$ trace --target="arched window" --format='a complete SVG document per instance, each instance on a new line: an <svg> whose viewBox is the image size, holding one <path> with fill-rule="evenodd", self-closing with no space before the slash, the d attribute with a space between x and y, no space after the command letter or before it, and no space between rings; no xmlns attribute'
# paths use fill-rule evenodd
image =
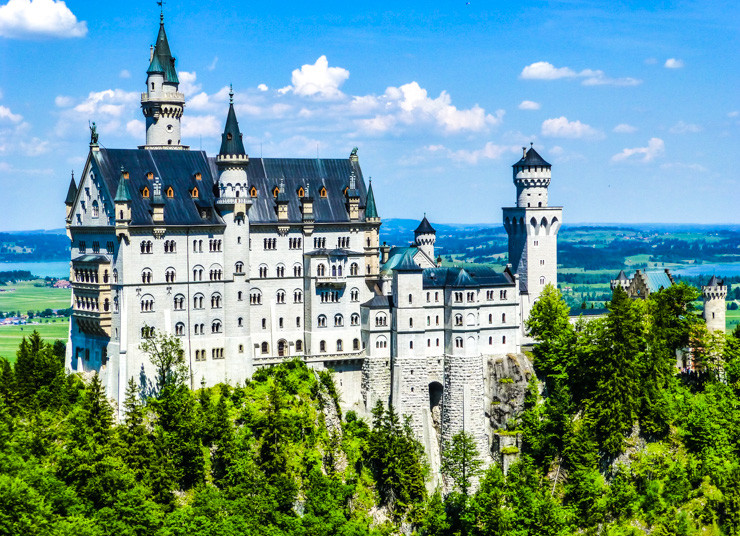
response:
<svg viewBox="0 0 740 536"><path fill-rule="evenodd" d="M463 346L463 341L462 337L456 337L455 340L455 347L458 348L462 348Z"/></svg>
<svg viewBox="0 0 740 536"><path fill-rule="evenodd" d="M324 315L319 315L317 319L317 326L320 327L326 327L326 316Z"/></svg>
<svg viewBox="0 0 740 536"><path fill-rule="evenodd" d="M263 265L265 264L259 266L259 277L262 278L266 278L268 273L268 269L267 265Z"/></svg>
<svg viewBox="0 0 740 536"><path fill-rule="evenodd" d="M244 263L240 261L235 264L235 272L240 274L243 273L244 273Z"/></svg>
<svg viewBox="0 0 740 536"><path fill-rule="evenodd" d="M150 194L149 188L148 187L144 187L142 191L142 197L145 198L149 198Z"/></svg>
<svg viewBox="0 0 740 536"><path fill-rule="evenodd" d="M285 269L284 265L282 264L278 264L276 268L277 277L281 278L284 277Z"/></svg>
<svg viewBox="0 0 740 536"><path fill-rule="evenodd" d="M258 192L255 186L252 186L250 190L250 197L255 198L258 196Z"/></svg>
<svg viewBox="0 0 740 536"><path fill-rule="evenodd" d="M302 303L303 299L303 294L301 290L297 289L295 290L294 291L294 303Z"/></svg>
<svg viewBox="0 0 740 536"><path fill-rule="evenodd" d="M218 293L213 293L211 297L211 308L215 308L216 309L221 308L221 295Z"/></svg>
<svg viewBox="0 0 740 536"><path fill-rule="evenodd" d="M387 324L387 317L386 313L382 312L380 312L376 314L375 321L375 325L378 326L386 326Z"/></svg>
<svg viewBox="0 0 740 536"><path fill-rule="evenodd" d="M456 314L455 317L455 326L462 326L463 324L463 318L461 314Z"/></svg>
<svg viewBox="0 0 740 536"><path fill-rule="evenodd" d="M184 330L185 326L183 322L178 322L175 326L175 335L179 336L183 336L184 334Z"/></svg>
<svg viewBox="0 0 740 536"><path fill-rule="evenodd" d="M275 199L278 195L279 193L279 189L276 185L273 190L273 196Z"/></svg>
<svg viewBox="0 0 740 536"><path fill-rule="evenodd" d="M99 206L97 200L94 200L92 204L92 217L94 218L98 218L99 216Z"/></svg>
<svg viewBox="0 0 740 536"><path fill-rule="evenodd" d="M353 326L355 326L359 325L360 319L360 317L358 313L353 313L351 316L351 325Z"/></svg>
<svg viewBox="0 0 740 536"><path fill-rule="evenodd" d="M320 342L319 349L321 353L325 353L326 351L326 341L322 340Z"/></svg>
<svg viewBox="0 0 740 536"><path fill-rule="evenodd" d="M337 352L342 352L343 350L343 343L341 339L340 339L336 341L336 346Z"/></svg>
<svg viewBox="0 0 740 536"><path fill-rule="evenodd" d="M302 266L299 264L295 264L294 267L294 277L301 277L302 273Z"/></svg>
<svg viewBox="0 0 740 536"><path fill-rule="evenodd" d="M355 302L359 301L359 291L357 288L353 288L350 292L351 301L354 302Z"/></svg>
<svg viewBox="0 0 740 536"><path fill-rule="evenodd" d="M350 274L351 276L355 276L358 275L359 272L359 268L357 263L352 263L350 267Z"/></svg>
<svg viewBox="0 0 740 536"><path fill-rule="evenodd" d="M212 323L212 333L220 333L222 324L221 323L219 320L214 320Z"/></svg>
<svg viewBox="0 0 740 536"><path fill-rule="evenodd" d="M295 350L298 352L302 352L303 350L303 341L299 339L299 340L296 341L295 346Z"/></svg>
<svg viewBox="0 0 740 536"><path fill-rule="evenodd" d="M542 275L539 279L539 283L542 285L546 284L545 283L545 277L543 276Z"/></svg>
<svg viewBox="0 0 740 536"><path fill-rule="evenodd" d="M383 336L379 336L376 340L376 348L380 349L382 348L386 348L387 346L387 339Z"/></svg>
<svg viewBox="0 0 740 536"><path fill-rule="evenodd" d="M303 187L299 187L297 194L299 198L303 198L305 195L305 191Z"/></svg>
<svg viewBox="0 0 740 536"><path fill-rule="evenodd" d="M166 195L169 198L173 198L174 196L174 191L172 187L171 186L167 188Z"/></svg>
<svg viewBox="0 0 740 536"><path fill-rule="evenodd" d="M353 338L353 351L357 351L360 350L360 343L359 339L355 338L354 340Z"/></svg>
<svg viewBox="0 0 740 536"><path fill-rule="evenodd" d="M141 276L142 282L143 284L147 284L151 283L152 279L152 271L148 268L143 270Z"/></svg>
<svg viewBox="0 0 740 536"><path fill-rule="evenodd" d="M147 294L141 298L141 303L140 301L141 308L141 312L154 312L154 300L153 296Z"/></svg>
<svg viewBox="0 0 740 536"><path fill-rule="evenodd" d="M174 268L170 267L165 272L165 281L169 283L175 282L176 278L176 273Z"/></svg>
<svg viewBox="0 0 740 536"><path fill-rule="evenodd" d="M258 305L262 303L262 301L261 292L257 289L252 289L250 292L250 304L254 305Z"/></svg>
<svg viewBox="0 0 740 536"><path fill-rule="evenodd" d="M261 345L261 353L264 354L268 354L269 350L269 346L267 342L263 342Z"/></svg>
<svg viewBox="0 0 740 536"><path fill-rule="evenodd" d="M340 314L336 314L334 318L334 323L335 327L340 327L344 325L343 320L343 316Z"/></svg>
<svg viewBox="0 0 740 536"><path fill-rule="evenodd" d="M325 265L321 264L320 263L317 267L317 276L319 277L323 277L325 274Z"/></svg>
<svg viewBox="0 0 740 536"><path fill-rule="evenodd" d="M191 196L192 198L196 198L199 197L199 192L197 187L194 187L191 192Z"/></svg>
<svg viewBox="0 0 740 536"><path fill-rule="evenodd" d="M196 309L201 309L203 308L203 304L204 298L203 294L195 294L193 298L193 308Z"/></svg>
<svg viewBox="0 0 740 536"><path fill-rule="evenodd" d="M322 187L320 191L320 197L322 198L326 198L327 196L327 192L326 188L322 186Z"/></svg>
<svg viewBox="0 0 740 536"><path fill-rule="evenodd" d="M181 294L177 294L174 298L173 301L174 309L177 310L183 310L184 308L185 297Z"/></svg>
<svg viewBox="0 0 740 536"><path fill-rule="evenodd" d="M332 267L332 277L336 277L337 275L337 266L335 265L333 266Z"/></svg>
<svg viewBox="0 0 740 536"><path fill-rule="evenodd" d="M278 290L276 294L276 303L280 304L284 304L285 302L285 291L283 290Z"/></svg>

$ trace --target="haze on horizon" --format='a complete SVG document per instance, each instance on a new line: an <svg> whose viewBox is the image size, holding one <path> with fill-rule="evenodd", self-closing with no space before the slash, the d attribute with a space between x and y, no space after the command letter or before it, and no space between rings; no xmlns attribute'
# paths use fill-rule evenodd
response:
<svg viewBox="0 0 740 536"><path fill-rule="evenodd" d="M364 176L371 176L381 218L420 219L425 211L432 222L501 223L501 206L514 203L510 167L530 142L553 166L550 203L564 206L564 223L591 222L736 224L740 161L740 71L738 63L740 9L733 2L622 2L576 1L554 5L540 0L512 6L483 1L403 4L329 1L316 5L288 1L275 5L185 0L165 5L165 24L187 102L183 122L183 143L216 154L227 108L229 83L235 87L237 113L250 156L277 157L345 157L357 145ZM0 198L0 230L55 229L64 225L64 199L71 169L79 176L88 153L88 121L96 121L103 147L133 148L145 141L139 98L159 20L157 3L95 4L80 1L10 0L0 4Z"/></svg>

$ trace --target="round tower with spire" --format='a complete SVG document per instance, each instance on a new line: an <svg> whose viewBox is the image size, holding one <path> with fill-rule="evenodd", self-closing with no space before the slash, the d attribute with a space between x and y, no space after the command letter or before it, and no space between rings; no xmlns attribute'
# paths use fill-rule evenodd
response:
<svg viewBox="0 0 740 536"><path fill-rule="evenodd" d="M141 95L141 103L143 114L146 120L146 145L139 147L146 149L188 149L181 142L181 119L185 104L185 96L179 92L179 81L175 65L175 59L171 53L164 26L163 17L161 12L159 31L155 45L150 49L150 64L147 70L147 91Z"/></svg>
<svg viewBox="0 0 740 536"><path fill-rule="evenodd" d="M235 198L244 199L248 197L246 169L249 163L249 158L245 151L242 138L234 108L234 98L233 88L230 87L230 99L228 112L221 145L216 160L219 171L219 195L223 198Z"/></svg>
<svg viewBox="0 0 740 536"><path fill-rule="evenodd" d="M428 257L433 265L435 262L435 253L434 253L436 238L436 231L429 222L425 214L419 225L414 232L416 246Z"/></svg>
<svg viewBox="0 0 740 536"><path fill-rule="evenodd" d="M718 279L716 276L712 276L707 285L702 286L702 292L704 304L704 316L707 328L711 332L718 331L725 332L726 328L726 305L727 287L722 280Z"/></svg>

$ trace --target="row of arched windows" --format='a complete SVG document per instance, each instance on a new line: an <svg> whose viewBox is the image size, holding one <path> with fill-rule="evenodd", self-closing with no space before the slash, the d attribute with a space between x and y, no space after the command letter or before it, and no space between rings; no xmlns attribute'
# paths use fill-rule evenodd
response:
<svg viewBox="0 0 740 536"><path fill-rule="evenodd" d="M340 327L344 326L344 318L342 314L336 314L334 317L334 327ZM326 315L318 315L317 322L317 327L326 327L327 323L327 319ZM355 326L359 325L360 317L358 313L353 313L350 318L350 325Z"/></svg>

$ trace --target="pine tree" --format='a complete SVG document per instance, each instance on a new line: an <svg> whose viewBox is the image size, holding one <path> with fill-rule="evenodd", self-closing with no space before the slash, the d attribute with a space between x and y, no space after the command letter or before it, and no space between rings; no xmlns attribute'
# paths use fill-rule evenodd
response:
<svg viewBox="0 0 740 536"><path fill-rule="evenodd" d="M449 444L445 446L442 457L442 474L452 480L454 487L460 491L464 496L468 496L471 485L471 481L479 475L483 464L472 434L462 431L460 431L453 436Z"/></svg>

